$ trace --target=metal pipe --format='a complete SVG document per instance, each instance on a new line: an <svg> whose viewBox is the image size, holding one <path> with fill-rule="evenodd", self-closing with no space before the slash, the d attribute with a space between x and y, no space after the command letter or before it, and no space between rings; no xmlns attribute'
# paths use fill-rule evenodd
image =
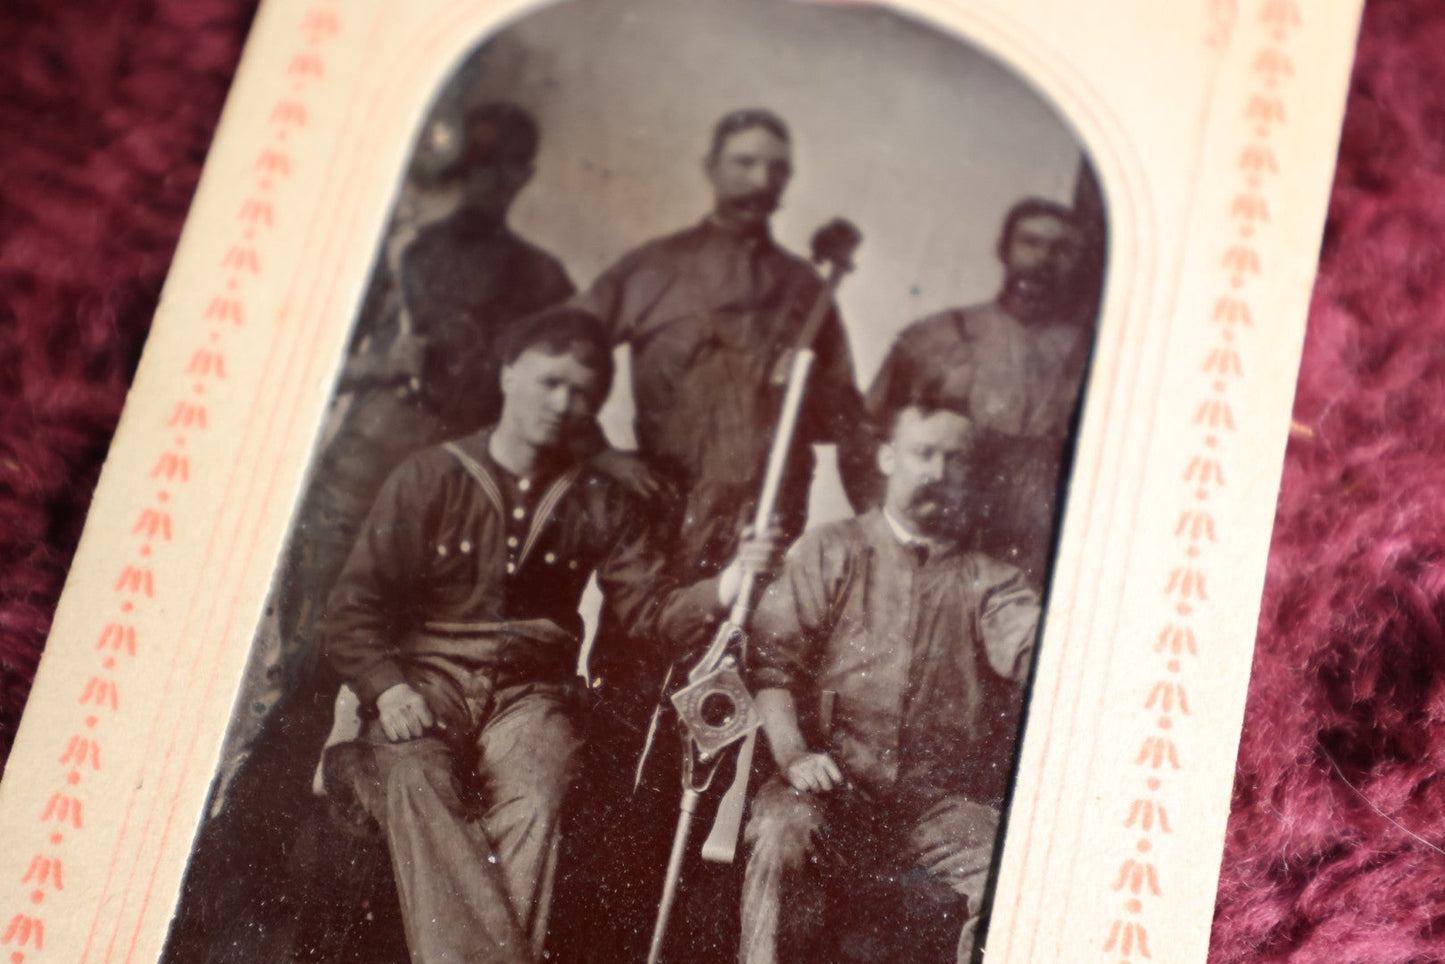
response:
<svg viewBox="0 0 1445 964"><path fill-rule="evenodd" d="M693 820L701 794L689 786L684 792L680 806L680 812L667 868L662 897L660 902L646 964L659 964L673 905L675 901L684 858Z"/></svg>

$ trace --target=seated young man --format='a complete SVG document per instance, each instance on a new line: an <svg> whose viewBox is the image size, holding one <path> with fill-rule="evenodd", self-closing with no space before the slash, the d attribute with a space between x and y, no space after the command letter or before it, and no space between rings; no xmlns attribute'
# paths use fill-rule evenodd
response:
<svg viewBox="0 0 1445 964"><path fill-rule="evenodd" d="M559 812L579 761L581 684L576 670L583 627L577 604L593 571L614 612L643 633L679 631L691 612L711 613L736 593L738 562L718 579L680 590L671 582L649 534L649 515L618 482L577 459L573 435L588 430L613 376L611 352L594 317L562 307L521 322L503 352L501 417L495 427L412 455L388 478L327 604L326 655L360 697L367 722L361 739L331 748L325 762L328 792L353 802L382 827L390 850L411 956L415 962L524 962L540 956L555 868Z"/></svg>
<svg viewBox="0 0 1445 964"><path fill-rule="evenodd" d="M750 674L777 773L755 796L746 834L750 848L742 904L741 961L968 961L994 847L1004 780L1010 768L1018 709L1039 615L1039 600L1020 570L964 548L968 534L968 464L976 427L963 411L909 401L897 412L877 460L887 483L881 509L806 532L789 554L779 578L767 589L755 613Z"/></svg>

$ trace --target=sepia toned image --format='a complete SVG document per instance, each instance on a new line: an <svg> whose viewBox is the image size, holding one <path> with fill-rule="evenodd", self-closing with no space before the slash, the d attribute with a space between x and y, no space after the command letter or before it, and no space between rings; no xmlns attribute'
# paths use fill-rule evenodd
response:
<svg viewBox="0 0 1445 964"><path fill-rule="evenodd" d="M254 646L168 940L167 961L970 961L983 945L989 892L1103 280L1107 224L1100 189L1068 121L1009 68L964 41L888 10L779 3L595 0L544 7L479 43L437 95L400 184Z"/></svg>
<svg viewBox="0 0 1445 964"><path fill-rule="evenodd" d="M0 946L10 964L178 962L1204 962L1232 905L1220 871L1279 488L1360 3L1230 2L893 0L259 0L236 72L65 582L0 790L8 857ZM158 183L188 177L140 150ZM151 217L145 188L126 215Z"/></svg>

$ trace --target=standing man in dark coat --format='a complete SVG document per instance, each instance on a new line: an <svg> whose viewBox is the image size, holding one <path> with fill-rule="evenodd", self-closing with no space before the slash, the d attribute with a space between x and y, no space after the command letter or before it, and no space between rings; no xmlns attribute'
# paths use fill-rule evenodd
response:
<svg viewBox="0 0 1445 964"><path fill-rule="evenodd" d="M791 134L778 115L751 108L727 114L716 124L704 168L714 194L714 208L700 223L639 247L608 270L575 302L601 317L607 338L630 348L638 455L672 490L668 546L670 565L684 583L714 577L735 549L756 504L782 396L787 363L806 315L824 283L812 265L774 242L768 224L792 175ZM671 727L661 728L652 762L658 765L634 794L634 769L668 663L692 651L699 640L640 636L621 631L606 608L588 666L599 701L589 751L595 775L584 837L609 827L608 855L598 854L596 841L570 864L590 882L577 888L589 916L567 925L586 937L581 947L562 949L563 959L628 960L644 957L678 801L677 742ZM831 308L813 345L818 352L778 510L782 543L797 537L805 522L816 443L837 443L845 482L862 450L862 410L847 339L836 310ZM698 866L687 871L699 889L679 910L674 954L693 960L727 960L735 930L736 884Z"/></svg>
<svg viewBox="0 0 1445 964"><path fill-rule="evenodd" d="M575 301L602 319L608 339L630 347L638 454L676 493L670 556L686 580L712 576L731 555L754 510L782 395L786 365L805 316L823 284L812 265L776 244L768 228L792 174L790 133L782 120L770 111L751 109L729 113L717 123L704 167L714 193L714 210L698 224L644 245L621 259ZM844 482L856 473L848 469L868 457L860 430L863 411L846 334L835 309L830 311L814 343L818 354L777 513L784 543L803 531L813 470L812 444L837 443ZM590 665L605 691L618 689L650 698L650 685L637 690L640 653L602 638ZM675 653L654 653L664 663ZM655 674L657 658L645 667Z"/></svg>
<svg viewBox="0 0 1445 964"><path fill-rule="evenodd" d="M913 323L899 335L868 391L867 404L874 414L896 409L898 400L921 390L966 405L982 432L973 450L981 503L975 507L977 548L1025 570L1037 586L1043 585L1057 520L1056 503L1081 388L1093 341L1097 291L1088 279L1087 235L1074 211L1050 201L1033 198L1016 203L1006 216L996 250L1005 272L1000 292L993 302L941 312Z"/></svg>

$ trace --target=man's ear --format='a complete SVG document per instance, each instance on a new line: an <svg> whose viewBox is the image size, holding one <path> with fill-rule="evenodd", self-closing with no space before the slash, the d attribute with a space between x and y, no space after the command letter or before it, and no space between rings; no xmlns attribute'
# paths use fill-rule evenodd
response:
<svg viewBox="0 0 1445 964"><path fill-rule="evenodd" d="M892 442L886 441L878 445L876 457L877 465L881 473L886 477L891 477L897 466L897 451Z"/></svg>
<svg viewBox="0 0 1445 964"><path fill-rule="evenodd" d="M499 378L499 385L502 395L506 396L510 394L515 383L515 377L514 366L509 364L501 367Z"/></svg>

